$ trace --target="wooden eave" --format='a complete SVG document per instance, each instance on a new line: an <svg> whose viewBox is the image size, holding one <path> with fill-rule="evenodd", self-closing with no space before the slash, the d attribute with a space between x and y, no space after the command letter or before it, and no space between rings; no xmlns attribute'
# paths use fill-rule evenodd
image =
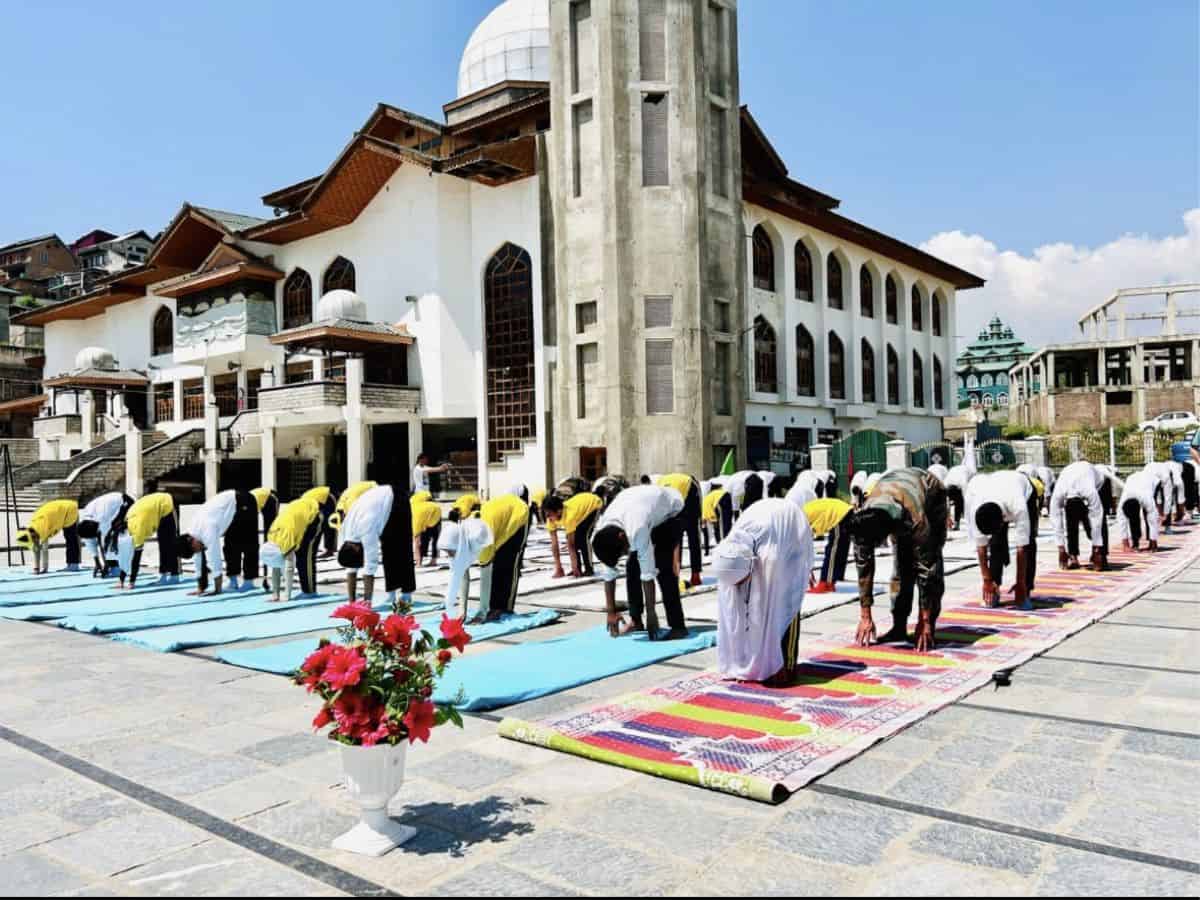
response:
<svg viewBox="0 0 1200 900"><path fill-rule="evenodd" d="M472 179L495 185L536 174L536 138L532 134L512 140L494 143L470 150L445 160L438 168L442 172L460 177Z"/></svg>
<svg viewBox="0 0 1200 900"><path fill-rule="evenodd" d="M84 295L61 303L52 304L36 309L27 311L11 317L12 323L22 325L44 325L50 322L68 320L84 320L100 314L112 306L146 296L146 287L133 285L127 286L116 283L107 283Z"/></svg>
<svg viewBox="0 0 1200 900"><path fill-rule="evenodd" d="M156 285L154 293L159 296L177 298L245 279L257 279L267 281L276 281L283 277L283 273L271 266L260 262L247 261L238 262L199 273L185 275L171 281Z"/></svg>
<svg viewBox="0 0 1200 900"><path fill-rule="evenodd" d="M482 88L472 93L456 99L443 105L443 112L448 113L477 101L482 98L505 90L515 89L544 90L548 95L550 87L549 83L544 81L514 80L507 80Z"/></svg>
<svg viewBox="0 0 1200 900"><path fill-rule="evenodd" d="M76 375L66 374L43 380L43 386L49 388L78 389L98 389L102 388L115 389L134 387L143 387L149 384L149 377L142 375L115 376L111 377L88 375Z"/></svg>
<svg viewBox="0 0 1200 900"><path fill-rule="evenodd" d="M836 209L840 204L840 200L790 178L785 164L747 107L743 106L740 111L741 130L740 139L743 177L770 183L782 187L789 194L792 201L828 210Z"/></svg>
<svg viewBox="0 0 1200 900"><path fill-rule="evenodd" d="M406 332L392 333L370 332L316 323L307 327L301 327L273 335L268 339L272 345L286 347L289 351L302 350L318 350L324 352L361 353L383 346L406 346L415 343L415 338Z"/></svg>
<svg viewBox="0 0 1200 900"><path fill-rule="evenodd" d="M311 191L314 186L321 180L319 175L277 190L262 196L261 200L264 206L280 209L292 210L296 208Z"/></svg>
<svg viewBox="0 0 1200 900"><path fill-rule="evenodd" d="M146 265L152 268L191 271L201 264L221 238L229 233L224 225L186 202L165 230L147 259Z"/></svg>
<svg viewBox="0 0 1200 900"><path fill-rule="evenodd" d="M39 394L31 396L0 402L0 415L23 412L37 412L48 400L48 394Z"/></svg>
<svg viewBox="0 0 1200 900"><path fill-rule="evenodd" d="M481 113L471 118L446 127L446 132L451 135L464 136L479 128L500 123L510 119L530 118L531 114L544 110L549 114L550 100L549 91L543 93L531 96L499 108Z"/></svg>

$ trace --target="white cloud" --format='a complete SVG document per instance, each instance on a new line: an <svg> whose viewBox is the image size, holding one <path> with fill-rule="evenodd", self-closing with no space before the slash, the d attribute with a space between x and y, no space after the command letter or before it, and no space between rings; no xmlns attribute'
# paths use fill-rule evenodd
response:
<svg viewBox="0 0 1200 900"><path fill-rule="evenodd" d="M1065 243L1047 244L1036 249L1031 257L999 248L984 237L955 231L939 233L921 245L924 250L988 280L985 288L959 293L957 330L961 344L973 338L996 313L1031 346L1082 339L1076 324L1079 316L1111 295L1116 289L1184 281L1200 281L1200 207L1183 215L1183 233L1162 238L1128 234L1094 249Z"/></svg>

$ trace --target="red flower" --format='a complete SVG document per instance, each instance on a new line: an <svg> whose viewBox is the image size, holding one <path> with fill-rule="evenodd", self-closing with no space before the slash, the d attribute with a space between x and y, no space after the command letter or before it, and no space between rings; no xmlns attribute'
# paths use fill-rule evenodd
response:
<svg viewBox="0 0 1200 900"><path fill-rule="evenodd" d="M380 618L379 614L373 611L368 603L364 601L359 601L354 603L346 604L335 610L331 617L344 619L352 623L355 628L362 631L371 631L379 624Z"/></svg>
<svg viewBox="0 0 1200 900"><path fill-rule="evenodd" d="M444 615L441 625L442 636L461 653L465 650L465 646L471 641L471 637L464 629L462 619L451 619Z"/></svg>
<svg viewBox="0 0 1200 900"><path fill-rule="evenodd" d="M374 746L379 743L385 741L393 735L393 728L391 722L385 717L380 720L378 724L374 729L364 732L361 736L362 746Z"/></svg>
<svg viewBox="0 0 1200 900"><path fill-rule="evenodd" d="M320 676L328 662L335 654L338 649L338 645L326 644L320 647L306 658L301 667L301 671L307 674Z"/></svg>
<svg viewBox="0 0 1200 900"><path fill-rule="evenodd" d="M331 689L337 691L358 684L366 668L366 661L361 652L353 648L339 647L340 652L335 655L333 659L328 662L323 675L323 679Z"/></svg>
<svg viewBox="0 0 1200 900"><path fill-rule="evenodd" d="M415 617L392 614L383 621L378 630L376 636L379 641L389 647L401 646L406 653L411 645L410 635L417 629L417 623Z"/></svg>
<svg viewBox="0 0 1200 900"><path fill-rule="evenodd" d="M327 707L322 707L312 723L314 730L319 730L330 724L333 720L333 716Z"/></svg>
<svg viewBox="0 0 1200 900"><path fill-rule="evenodd" d="M452 653L448 650L442 650L438 652L437 657L438 662L443 665L447 664L452 658Z"/></svg>
<svg viewBox="0 0 1200 900"><path fill-rule="evenodd" d="M358 738L363 730L377 720L382 709L378 700L356 692L345 692L333 703L333 714L338 726L339 733L347 737Z"/></svg>
<svg viewBox="0 0 1200 900"><path fill-rule="evenodd" d="M403 721L408 733L410 744L419 740L427 743L435 723L436 708L433 703L413 701L410 705Z"/></svg>

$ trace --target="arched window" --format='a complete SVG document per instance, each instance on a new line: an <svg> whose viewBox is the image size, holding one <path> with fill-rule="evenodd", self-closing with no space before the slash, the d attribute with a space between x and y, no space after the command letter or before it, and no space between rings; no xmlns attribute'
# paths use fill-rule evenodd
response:
<svg viewBox="0 0 1200 900"><path fill-rule="evenodd" d="M913 406L924 409L925 401L924 387L925 383L923 367L923 362L919 354L915 350L913 353Z"/></svg>
<svg viewBox="0 0 1200 900"><path fill-rule="evenodd" d="M485 270L484 289L488 453L490 463L503 462L504 454L523 450L525 442L536 436L533 292L533 273L529 253L514 244L505 243L489 261Z"/></svg>
<svg viewBox="0 0 1200 900"><path fill-rule="evenodd" d="M874 318L874 298L873 279L869 269L864 265L860 270L860 307L861 315L866 318Z"/></svg>
<svg viewBox="0 0 1200 900"><path fill-rule="evenodd" d="M813 273L812 258L805 244L801 241L796 242L794 254L795 280L796 284L795 291L797 299L813 301Z"/></svg>
<svg viewBox="0 0 1200 900"><path fill-rule="evenodd" d="M989 374L984 374L980 379L980 387L991 387L993 384L993 377Z"/></svg>
<svg viewBox="0 0 1200 900"><path fill-rule="evenodd" d="M936 409L944 409L945 403L943 380L943 371L940 359L936 354L933 358L934 400L934 405Z"/></svg>
<svg viewBox="0 0 1200 900"><path fill-rule="evenodd" d="M841 340L834 331L830 331L828 336L829 342L829 375L830 395L832 399L846 400L845 355L844 346Z"/></svg>
<svg viewBox="0 0 1200 900"><path fill-rule="evenodd" d="M861 342L861 371L863 399L864 403L876 403L876 372L874 351L871 343L864 338Z"/></svg>
<svg viewBox="0 0 1200 900"><path fill-rule="evenodd" d="M166 354L173 352L173 315L168 307L162 306L155 314L152 325L152 355Z"/></svg>
<svg viewBox="0 0 1200 900"><path fill-rule="evenodd" d="M996 384L1002 386L1007 386L1009 383L1009 378L1007 374L1002 372L996 376Z"/></svg>
<svg viewBox="0 0 1200 900"><path fill-rule="evenodd" d="M1008 405L1009 399L1009 395L1003 393L998 395L997 402L999 406L1004 407Z"/></svg>
<svg viewBox="0 0 1200 900"><path fill-rule="evenodd" d="M890 343L887 347L887 404L897 407L900 403L900 375L898 354Z"/></svg>
<svg viewBox="0 0 1200 900"><path fill-rule="evenodd" d="M830 253L827 259L827 279L828 289L827 294L829 306L836 309L844 309L842 270L841 264L835 254Z"/></svg>
<svg viewBox="0 0 1200 900"><path fill-rule="evenodd" d="M763 316L757 316L754 321L755 359L755 391L766 393L778 393L777 344L775 330Z"/></svg>
<svg viewBox="0 0 1200 900"><path fill-rule="evenodd" d="M914 331L921 331L923 327L922 320L922 297L918 287L914 285L911 292L912 306L912 327Z"/></svg>
<svg viewBox="0 0 1200 900"><path fill-rule="evenodd" d="M310 323L312 319L313 308L312 285L311 278L304 269L296 269L288 276L283 289L283 328L288 329Z"/></svg>
<svg viewBox="0 0 1200 900"><path fill-rule="evenodd" d="M973 374L967 377L966 381L966 385L968 389L974 389L979 387L979 381L978 377Z"/></svg>
<svg viewBox="0 0 1200 900"><path fill-rule="evenodd" d="M752 239L753 243L753 276L754 286L760 290L775 292L775 272L774 249L770 236L760 224L754 230Z"/></svg>
<svg viewBox="0 0 1200 900"><path fill-rule="evenodd" d="M931 323L932 333L936 336L942 336L942 306L940 294L935 294L932 299L931 304Z"/></svg>
<svg viewBox="0 0 1200 900"><path fill-rule="evenodd" d="M816 395L815 370L815 347L814 340L810 332L802 325L797 325L795 331L797 362L797 390L799 395L812 397Z"/></svg>
<svg viewBox="0 0 1200 900"><path fill-rule="evenodd" d="M987 394L982 397L983 406L991 408L994 404L994 399L991 394Z"/></svg>
<svg viewBox="0 0 1200 900"><path fill-rule="evenodd" d="M885 292L886 320L888 324L898 325L898 287L895 278L889 274L886 279Z"/></svg>
<svg viewBox="0 0 1200 900"><path fill-rule="evenodd" d="M356 291L356 276L354 264L342 256L338 256L325 270L322 283L322 295L338 288L351 291Z"/></svg>

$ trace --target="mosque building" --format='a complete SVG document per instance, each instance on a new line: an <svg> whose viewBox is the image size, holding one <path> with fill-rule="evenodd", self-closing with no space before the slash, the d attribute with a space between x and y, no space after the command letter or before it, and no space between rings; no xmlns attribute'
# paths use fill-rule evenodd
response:
<svg viewBox="0 0 1200 900"><path fill-rule="evenodd" d="M955 372L958 383L958 406L981 407L985 409L1007 409L1015 398L1010 390L1009 370L1030 358L1036 351L1014 335L1012 328L1004 325L999 316L995 316L970 344L958 355Z"/></svg>

